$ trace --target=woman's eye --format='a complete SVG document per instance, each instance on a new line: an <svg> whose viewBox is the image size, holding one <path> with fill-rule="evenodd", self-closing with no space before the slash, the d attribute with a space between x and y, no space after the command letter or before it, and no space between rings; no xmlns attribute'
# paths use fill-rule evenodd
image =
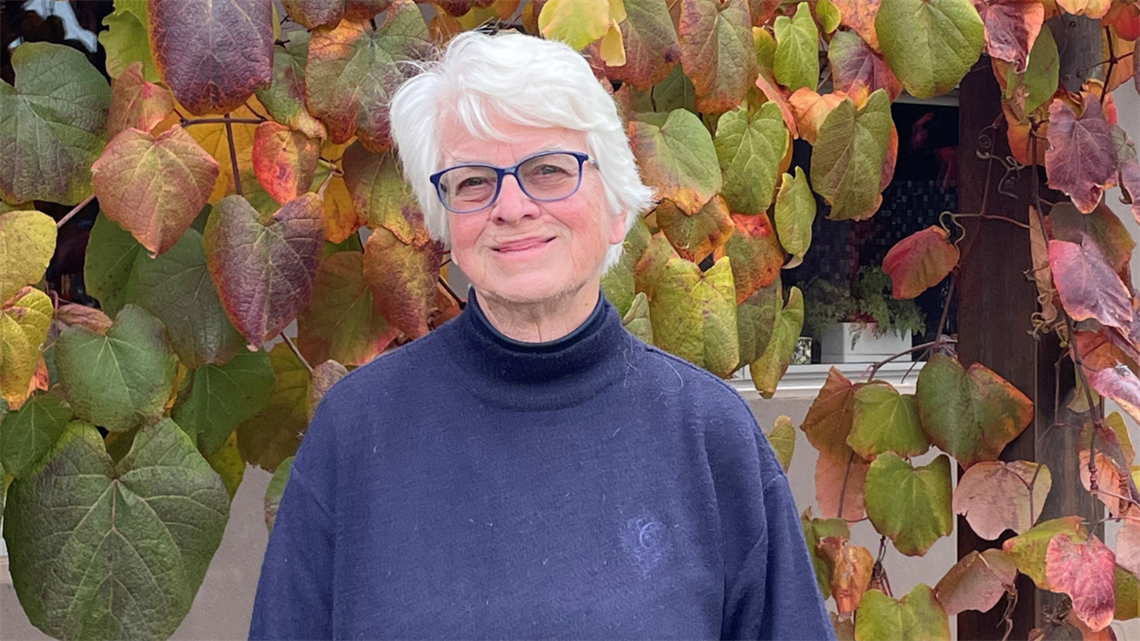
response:
<svg viewBox="0 0 1140 641"><path fill-rule="evenodd" d="M456 190L461 190L469 188L479 187L485 185L487 181L481 177L472 177L463 180L458 186Z"/></svg>
<svg viewBox="0 0 1140 641"><path fill-rule="evenodd" d="M540 175L552 175L562 173L566 172L560 167L553 165L542 165L537 168L536 173Z"/></svg>

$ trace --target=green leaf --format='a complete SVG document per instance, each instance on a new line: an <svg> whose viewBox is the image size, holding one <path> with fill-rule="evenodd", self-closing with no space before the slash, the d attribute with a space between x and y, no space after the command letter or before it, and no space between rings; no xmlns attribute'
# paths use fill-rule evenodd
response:
<svg viewBox="0 0 1140 641"><path fill-rule="evenodd" d="M102 308L109 316L113 316L121 310L126 301L126 291L135 261L140 253L144 253L144 249L130 233L108 218L105 213L100 213L96 218L87 243L84 265L84 281L89 294L98 300Z"/></svg>
<svg viewBox="0 0 1140 641"><path fill-rule="evenodd" d="M619 25L625 50L626 61L624 65L606 68L606 74L609 79L629 84L640 91L647 91L666 78L679 60L681 53L677 35L667 5L656 0L623 0L627 18Z"/></svg>
<svg viewBox="0 0 1140 641"><path fill-rule="evenodd" d="M822 594L825 599L830 598L832 593L831 584L831 567L828 561L818 550L819 543L825 538L836 537L846 541L850 539L849 525L841 519L817 519L811 517L811 508L808 508L801 517L801 523L814 569L816 578Z"/></svg>
<svg viewBox="0 0 1140 641"><path fill-rule="evenodd" d="M221 478L231 501L232 501L244 477L246 463L242 458L237 442L236 433L231 432L223 445L207 458L208 463Z"/></svg>
<svg viewBox="0 0 1140 641"><path fill-rule="evenodd" d="M743 101L756 79L758 70L751 28L751 18L747 0L682 0L678 29L682 66L685 74L693 83L697 98L696 107L701 113L712 114L724 113L736 107Z"/></svg>
<svg viewBox="0 0 1140 641"><path fill-rule="evenodd" d="M107 29L99 33L98 40L103 46L106 52L106 69L111 78L118 78L135 62L140 63L143 77L150 82L161 82L161 77L157 70L151 53L149 37L147 32L148 12L145 0L115 0L115 11L103 19L102 23Z"/></svg>
<svg viewBox="0 0 1140 641"><path fill-rule="evenodd" d="M268 402L274 386L274 371L268 355L264 350L239 353L223 365L203 365L192 372L187 386L180 395L173 408L172 417L193 439L201 451L208 456L218 451L238 425L260 412Z"/></svg>
<svg viewBox="0 0 1140 641"><path fill-rule="evenodd" d="M816 213L816 201L802 167L795 167L795 174L783 174L782 183L776 195L774 218L780 243L784 250L793 256L793 266L798 265L810 246L812 238L812 228Z"/></svg>
<svg viewBox="0 0 1140 641"><path fill-rule="evenodd" d="M921 455L929 449L930 444L920 425L917 404L913 395L902 395L887 382L873 382L859 388L854 394L852 429L846 440L853 450L868 461L885 452L892 452L906 458Z"/></svg>
<svg viewBox="0 0 1140 641"><path fill-rule="evenodd" d="M951 471L949 457L941 455L925 466L914 468L909 462L890 452L878 456L871 464L866 480L865 497L867 514L876 530L891 539L900 552L909 556L921 556L940 538L952 532L954 520L951 508Z"/></svg>
<svg viewBox="0 0 1140 641"><path fill-rule="evenodd" d="M165 82L181 105L194 114L226 113L244 104L253 94L254 90L270 81L273 63L274 29L272 0L214 0L210 2L180 3L148 3L150 13L148 27L155 60Z"/></svg>
<svg viewBox="0 0 1140 641"><path fill-rule="evenodd" d="M702 367L721 377L727 377L735 370L738 361L737 324L735 298L730 262L726 257L719 260L705 273L696 264L679 257L673 257L666 263L650 297L650 315L655 344L660 348Z"/></svg>
<svg viewBox="0 0 1140 641"><path fill-rule="evenodd" d="M55 221L47 215L37 211L11 211L0 214L0 303L5 302L27 285L36 284L42 279L55 251L57 234Z"/></svg>
<svg viewBox="0 0 1140 641"><path fill-rule="evenodd" d="M776 320L782 309L783 294L782 284L778 279L768 286L760 289L737 305L737 320L740 360L738 366L746 365L756 360L766 350L775 329Z"/></svg>
<svg viewBox="0 0 1140 641"><path fill-rule="evenodd" d="M228 196L215 206L203 234L208 268L231 321L252 345L259 346L286 327L310 303L313 281L323 252L324 222L321 200L315 193L308 193L286 204L269 217L259 214L242 196Z"/></svg>
<svg viewBox="0 0 1140 641"><path fill-rule="evenodd" d="M229 513L229 499L222 481L174 422L166 419L140 430L128 454L116 464L107 453L94 425L73 421L45 459L10 487L4 535L8 548L13 585L32 624L57 639L170 638L188 612L212 558L221 541Z"/></svg>
<svg viewBox="0 0 1140 641"><path fill-rule="evenodd" d="M238 444L243 457L247 462L272 472L287 458L296 454L302 436L308 425L308 393L311 376L309 372L284 342L275 345L268 354L274 373L273 389L269 400L262 410L237 427Z"/></svg>
<svg viewBox="0 0 1140 641"><path fill-rule="evenodd" d="M776 420L774 427L766 436L776 455L777 459L785 473L789 470L794 453L796 437L795 428L790 418L786 416L779 416Z"/></svg>
<svg viewBox="0 0 1140 641"><path fill-rule="evenodd" d="M644 292L639 292L632 301L628 311L623 318L623 325L629 332L649 345L653 345L653 333L648 298Z"/></svg>
<svg viewBox="0 0 1140 641"><path fill-rule="evenodd" d="M804 301L801 291L794 286L790 291L787 303L777 317L772 336L764 352L749 365L750 374L756 388L764 399L769 399L774 395L779 381L789 366L803 323L804 314L803 309Z"/></svg>
<svg viewBox="0 0 1140 641"><path fill-rule="evenodd" d="M71 409L60 394L52 392L33 396L17 410L6 414L0 424L0 459L6 472L21 478L47 453L62 434L72 416Z"/></svg>
<svg viewBox="0 0 1140 641"><path fill-rule="evenodd" d="M1011 555L1020 572L1030 577L1039 588L1050 591L1050 585L1046 579L1046 555L1049 544L1055 535L1064 534L1068 536L1075 542L1083 542L1087 537L1087 532L1079 516L1069 516L1042 522L1020 535L1006 540L1003 544L1003 550Z"/></svg>
<svg viewBox="0 0 1140 641"><path fill-rule="evenodd" d="M116 432L128 431L140 425L152 423L162 415L174 381L176 360L168 345L165 328L159 321L140 307L127 304L116 317L114 323L105 336L97 334L82 326L73 326L62 333L56 343L55 359L66 395L77 417Z"/></svg>
<svg viewBox="0 0 1140 641"><path fill-rule="evenodd" d="M893 0L881 4L875 20L875 27L885 59L909 93L920 99L927 99L952 91L981 55L984 44L984 24L970 0Z"/></svg>
<svg viewBox="0 0 1140 641"><path fill-rule="evenodd" d="M209 363L223 364L244 348L245 340L230 322L208 273L202 237L197 231L188 229L170 250L154 259L144 255L137 257L127 287L125 300L147 310L165 324L174 351L185 366L193 369Z"/></svg>
<svg viewBox="0 0 1140 641"><path fill-rule="evenodd" d="M319 363L331 359L347 365L358 366L367 363L385 350L399 332L380 313L363 273L364 253L353 251L337 252L322 261L315 278L312 303L298 317L298 348L310 363Z"/></svg>
<svg viewBox="0 0 1140 641"><path fill-rule="evenodd" d="M28 286L14 296L8 305L0 307L0 394L10 405L18 405L27 397L30 385L41 357L41 347L46 340L53 316L52 300L42 291Z"/></svg>
<svg viewBox="0 0 1140 641"><path fill-rule="evenodd" d="M733 233L735 226L729 214L728 208L723 198L717 195L695 214L687 215L673 203L667 200L661 202L655 210L656 222L660 229L670 241L681 257L689 261L700 262L722 246Z"/></svg>
<svg viewBox="0 0 1140 641"><path fill-rule="evenodd" d="M810 175L813 189L827 200L832 207L828 217L834 220L854 219L861 220L873 215L881 202L880 189L882 168L887 156L887 149L891 134L891 117L889 100L884 90L877 90L871 94L863 108L857 110L853 101L847 98L832 110L820 128L817 141L812 154Z"/></svg>
<svg viewBox="0 0 1140 641"><path fill-rule="evenodd" d="M279 465L274 473L266 490L264 501L265 522L268 532L272 533L273 528L283 494L290 478L291 470L295 457L289 456Z"/></svg>
<svg viewBox="0 0 1140 641"><path fill-rule="evenodd" d="M841 15L837 7L833 4L832 0L817 0L815 10L824 33L832 33L837 29L841 22Z"/></svg>
<svg viewBox="0 0 1140 641"><path fill-rule="evenodd" d="M967 372L955 358L937 353L924 367L917 381L916 392L923 429L933 444L955 457L965 469L981 460L996 460L1004 447L1027 427L1033 416L1033 403L1015 387L981 364L975 362Z"/></svg>
<svg viewBox="0 0 1140 641"><path fill-rule="evenodd" d="M675 109L667 114L657 113L639 115L640 120L630 120L629 125L630 142L644 180L657 190L657 198L672 200L686 213L696 213L722 188L722 177L718 167L717 151L707 130L696 115L683 109Z"/></svg>
<svg viewBox="0 0 1140 641"><path fill-rule="evenodd" d="M1059 85L1060 54L1050 28L1041 28L1035 40L1028 59L1028 65L1024 73L1017 73L1015 64L992 58L996 74L1003 87L1003 99L1012 107L1020 120L1025 120L1027 116L1051 100Z"/></svg>
<svg viewBox="0 0 1140 641"><path fill-rule="evenodd" d="M175 244L207 203L219 173L219 164L181 127L176 125L157 138L134 128L118 133L92 167L95 193L103 213L133 234L152 256L163 253Z"/></svg>
<svg viewBox="0 0 1140 641"><path fill-rule="evenodd" d="M789 143L789 135L778 107L774 102L767 102L756 112L751 114L745 106L723 114L718 121L714 144L724 182L722 193L734 213L757 214L767 210L775 193L780 164L786 153Z"/></svg>
<svg viewBox="0 0 1140 641"><path fill-rule="evenodd" d="M295 129L313 138L324 139L327 134L325 126L311 115L305 105L308 50L311 36L309 32L304 30L299 30L288 33L288 41L284 47L275 47L272 77L270 84L257 89L255 95L272 119Z"/></svg>
<svg viewBox="0 0 1140 641"><path fill-rule="evenodd" d="M334 29L318 31L312 38L308 50L307 105L311 114L325 123L331 140L338 144L346 142L355 134L370 151L385 152L391 147L388 119L388 105L391 95L404 78L406 71L396 63L423 57L430 46L427 28L417 5L407 0L399 0L390 7L382 24L374 31L367 22L343 21Z"/></svg>
<svg viewBox="0 0 1140 641"><path fill-rule="evenodd" d="M774 70L777 81L791 92L805 87L815 91L818 86L820 72L819 63L819 34L807 2L800 2L793 18L782 16L776 18L774 26L777 44L774 62Z"/></svg>
<svg viewBox="0 0 1140 641"><path fill-rule="evenodd" d="M629 311L636 293L634 273L637 264L649 243L651 235L643 219L639 217L627 234L623 244L623 251L619 262L610 268L601 278L601 287L606 297L623 316Z"/></svg>
<svg viewBox="0 0 1140 641"><path fill-rule="evenodd" d="M68 205L77 204L91 194L91 165L106 144L104 134L111 93L107 81L87 60L81 52L68 46L38 42L19 45L12 54L12 65L15 75L15 88L0 81L0 188L0 195L14 202L41 200Z"/></svg>
<svg viewBox="0 0 1140 641"><path fill-rule="evenodd" d="M924 584L919 584L898 602L877 589L868 590L864 595L855 617L855 641L876 641L885 639L939 641L951 639L949 620L943 608L937 600L932 589Z"/></svg>

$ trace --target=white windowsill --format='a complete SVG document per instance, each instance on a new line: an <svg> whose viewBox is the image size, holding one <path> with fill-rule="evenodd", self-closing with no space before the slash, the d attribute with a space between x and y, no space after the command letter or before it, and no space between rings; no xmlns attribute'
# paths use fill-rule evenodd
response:
<svg viewBox="0 0 1140 641"><path fill-rule="evenodd" d="M841 364L825 364L791 365L782 379L772 400L782 400L813 399L826 381L830 368L835 367L846 377L854 382L861 378L865 380L872 363L845 363ZM925 362L894 361L886 364L877 371L876 379L888 382L902 393L914 393L918 375ZM761 399L745 369L727 382L747 400Z"/></svg>

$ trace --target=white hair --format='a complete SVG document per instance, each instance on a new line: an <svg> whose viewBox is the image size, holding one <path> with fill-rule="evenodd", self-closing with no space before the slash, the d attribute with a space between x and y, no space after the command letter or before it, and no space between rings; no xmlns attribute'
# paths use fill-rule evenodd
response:
<svg viewBox="0 0 1140 641"><path fill-rule="evenodd" d="M623 125L612 97L595 77L587 61L566 44L508 31L493 36L474 31L460 34L452 40L439 60L422 65L423 71L403 84L393 95L390 106L391 131L398 147L404 174L423 209L426 227L433 238L450 245L447 216L429 176L443 168L439 134L441 114L453 113L472 136L505 141L508 137L491 126L491 115L515 124L543 127L558 127L585 132L589 154L596 160L611 215L625 214L627 231L653 203L654 191L642 183ZM610 246L602 266L603 273L620 260L622 243Z"/></svg>

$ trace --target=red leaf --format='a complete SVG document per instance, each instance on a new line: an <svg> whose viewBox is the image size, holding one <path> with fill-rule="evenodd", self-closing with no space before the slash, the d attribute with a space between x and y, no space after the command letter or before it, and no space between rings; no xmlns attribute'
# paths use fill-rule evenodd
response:
<svg viewBox="0 0 1140 641"><path fill-rule="evenodd" d="M128 128L136 128L149 133L169 114L174 110L174 98L170 91L164 87L146 81L142 74L142 63L135 61L121 75L112 82L111 104L107 118L107 139L112 139L120 132Z"/></svg>
<svg viewBox="0 0 1140 641"><path fill-rule="evenodd" d="M1130 324L1133 315L1131 295L1095 243L1085 237L1080 244L1059 240L1050 240L1048 250L1053 277L1064 308L1074 320L1096 319L1105 325L1124 328Z"/></svg>
<svg viewBox="0 0 1140 641"><path fill-rule="evenodd" d="M1126 468L1122 470L1104 451L1096 451L1095 463L1097 490L1095 495L1108 509L1109 513L1114 517L1124 513L1132 503L1128 499L1131 495L1131 480ZM1083 486L1088 491L1092 492L1091 475L1089 470L1090 450L1084 449L1079 454L1079 472Z"/></svg>
<svg viewBox="0 0 1140 641"><path fill-rule="evenodd" d="M1018 73L1026 71L1030 51L1042 26L1044 18L1044 8L1038 0L972 0L984 23L987 52L991 57L1014 63Z"/></svg>
<svg viewBox="0 0 1140 641"><path fill-rule="evenodd" d="M1089 385L1100 394L1117 402L1134 420L1140 420L1140 379L1126 367L1122 365L1098 370L1087 375Z"/></svg>
<svg viewBox="0 0 1140 641"><path fill-rule="evenodd" d="M738 305L757 291L772 284L778 276L785 257L768 215L762 212L756 215L731 214L731 219L736 231L729 237L723 248L723 254L730 257ZM721 255L719 250L714 256L719 259Z"/></svg>
<svg viewBox="0 0 1140 641"><path fill-rule="evenodd" d="M871 463L858 456L837 456L824 450L819 452L815 473L816 499L824 518L842 518L849 522L857 521L865 517L865 481ZM843 493L843 514L839 514L840 493Z"/></svg>
<svg viewBox="0 0 1140 641"><path fill-rule="evenodd" d="M1134 143L1120 126L1113 126L1113 135L1116 146L1119 166L1121 189L1126 190L1131 198L1131 212L1136 220L1140 223L1140 160ZM1140 54L1134 54L1133 57L1140 60ZM1140 66L1135 72L1140 76ZM1136 88L1140 92L1140 85Z"/></svg>
<svg viewBox="0 0 1140 641"><path fill-rule="evenodd" d="M836 367L832 367L822 388L810 407L801 426L809 441L817 449L845 460L852 451L846 440L852 427L854 394L856 388Z"/></svg>
<svg viewBox="0 0 1140 641"><path fill-rule="evenodd" d="M891 248L884 258L882 268L891 277L893 285L892 296L897 299L913 299L926 290L942 281L959 262L959 249L949 242L947 232L939 226L931 226L904 239Z"/></svg>
<svg viewBox="0 0 1140 641"><path fill-rule="evenodd" d="M892 102L901 94L902 85L881 56L863 39L851 32L838 31L832 39L828 54L834 81L835 90L846 92L858 104L862 104L873 91L881 88L885 90Z"/></svg>
<svg viewBox="0 0 1140 641"><path fill-rule="evenodd" d="M308 191L315 174L320 153L320 141L275 122L268 121L256 126L252 151L252 164L258 180L272 198L281 205Z"/></svg>
<svg viewBox="0 0 1140 641"><path fill-rule="evenodd" d="M1102 20L1102 24L1106 27L1112 26L1120 40L1137 40L1140 36L1140 6L1134 3L1128 4L1120 2L1112 5L1108 12Z"/></svg>
<svg viewBox="0 0 1140 641"><path fill-rule="evenodd" d="M1115 555L1095 535L1084 543L1076 543L1067 535L1062 533L1054 536L1049 543L1046 556L1046 578L1050 590L1067 594L1072 598L1074 613L1094 631L1102 630L1112 622L1115 608Z"/></svg>
<svg viewBox="0 0 1140 641"><path fill-rule="evenodd" d="M723 113L736 107L743 101L758 72L758 67L751 30L750 11L746 0L682 0L678 27L681 61L684 72L693 82L698 110L704 113Z"/></svg>
<svg viewBox="0 0 1140 641"><path fill-rule="evenodd" d="M1049 187L1062 191L1069 195L1078 209L1085 213L1091 212L1100 201L1104 188L1115 177L1117 162L1111 129L1105 117L1098 99L1087 92L1082 92L1083 112L1078 118L1063 98L1055 98L1049 109L1050 125L1047 136L1049 147L1044 155Z"/></svg>

